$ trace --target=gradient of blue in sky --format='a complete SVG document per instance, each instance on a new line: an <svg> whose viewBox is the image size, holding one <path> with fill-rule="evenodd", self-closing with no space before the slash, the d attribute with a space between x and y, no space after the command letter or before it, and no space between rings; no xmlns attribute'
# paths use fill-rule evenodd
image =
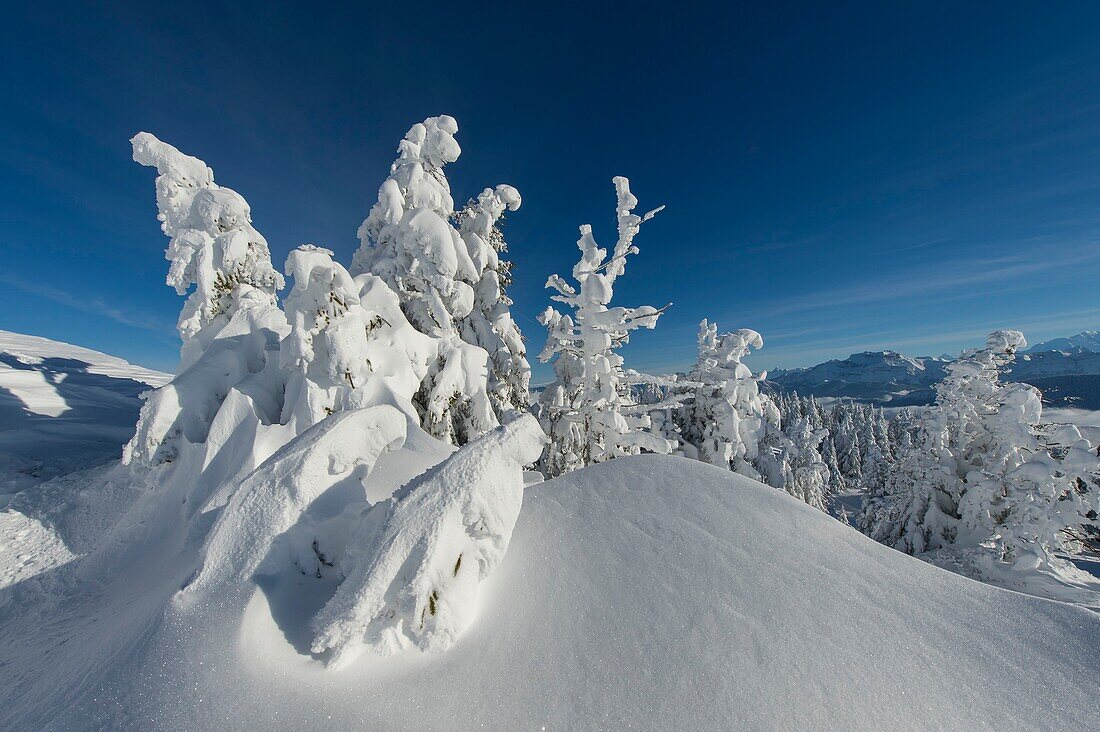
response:
<svg viewBox="0 0 1100 732"><path fill-rule="evenodd" d="M346 264L403 132L428 115L456 116L464 155L447 171L457 203L498 182L516 185L525 203L506 223L516 279L510 291L533 357L545 339L533 316L548 304L547 274L568 273L576 257L576 225L590 221L605 246L614 239L612 175L628 175L644 209L668 205L636 239L641 250L615 288L618 305L674 304L654 332L640 331L625 351L629 366L655 372L683 367L693 359L697 322L707 316L725 329L752 327L764 333L765 349L751 361L758 367L807 365L856 351L890 348L913 354L951 352L980 343L993 327L1020 327L1033 342L1100 325L1100 5L1017 3L684 3L647 7L619 3L377 4L336 11L322 5L265 3L220 7L195 3L131 5L25 4L7 7L0 54L6 73L0 77L0 328L78 343L154 367L174 368L178 344L173 325L183 300L164 284L166 241L155 218L153 172L130 161L129 137L145 129L210 164L218 182L244 194L279 266L293 247L306 241L332 248Z"/></svg>

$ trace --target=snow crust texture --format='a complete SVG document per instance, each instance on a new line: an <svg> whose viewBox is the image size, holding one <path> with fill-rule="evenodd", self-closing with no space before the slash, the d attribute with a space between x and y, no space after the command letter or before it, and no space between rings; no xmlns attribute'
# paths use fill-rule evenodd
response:
<svg viewBox="0 0 1100 732"><path fill-rule="evenodd" d="M75 556L56 533L36 519L15 510L0 511L0 590L23 580L71 561Z"/></svg>

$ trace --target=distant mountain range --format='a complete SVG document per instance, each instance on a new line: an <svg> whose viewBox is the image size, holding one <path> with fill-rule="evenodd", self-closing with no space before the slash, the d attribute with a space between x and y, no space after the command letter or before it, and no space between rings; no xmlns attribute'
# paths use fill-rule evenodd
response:
<svg viewBox="0 0 1100 732"><path fill-rule="evenodd" d="M908 406L931 404L935 396L934 386L945 376L945 366L951 361L951 357L911 357L890 350L854 354L843 360L831 360L812 367L788 370L779 369L769 372L766 386L774 391L791 392L819 397L843 397L890 406ZM1066 338L1060 338L1038 344L1019 356L1015 364L1004 375L1004 379L1029 383L1041 389L1048 404L1100 410L1100 331L1091 330Z"/></svg>
<svg viewBox="0 0 1100 732"><path fill-rule="evenodd" d="M1059 338L1033 345L1028 349L1029 353L1057 351L1068 353L1100 353L1100 330L1087 330L1076 335L1065 338Z"/></svg>

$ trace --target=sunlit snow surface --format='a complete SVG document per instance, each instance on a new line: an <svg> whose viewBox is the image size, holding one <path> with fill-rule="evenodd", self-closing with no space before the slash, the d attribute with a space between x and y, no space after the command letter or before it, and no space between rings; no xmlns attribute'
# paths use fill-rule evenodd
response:
<svg viewBox="0 0 1100 732"><path fill-rule="evenodd" d="M338 672L325 667L282 629L307 616L333 589L331 581L302 575L279 596L260 591L192 604L171 601L189 571L188 555L118 553L117 562L80 579L70 568L15 587L0 617L0 727L7 729L151 728L156 729L539 729L708 729L817 727L1090 728L1100 711L1095 660L1100 652L1100 617L1092 612L981 585L888 549L784 494L731 473L676 457L627 457L529 487L507 554L480 594L478 616L456 646L443 654L406 653L386 659L367 655ZM280 617L273 618L272 601L281 602Z"/></svg>
<svg viewBox="0 0 1100 732"><path fill-rule="evenodd" d="M131 365L120 358L43 338L0 331L0 589L70 562L91 537L107 529L103 522L124 500L118 486L101 484L91 501L82 491L98 479L90 476L57 477L112 462L120 456L123 444L131 437L141 404L139 394L168 380L168 375Z"/></svg>

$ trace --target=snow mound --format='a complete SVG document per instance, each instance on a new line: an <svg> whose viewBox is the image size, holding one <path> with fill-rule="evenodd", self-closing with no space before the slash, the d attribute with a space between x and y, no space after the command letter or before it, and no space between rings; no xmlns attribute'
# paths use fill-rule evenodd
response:
<svg viewBox="0 0 1100 732"><path fill-rule="evenodd" d="M88 349L43 338L0 331L0 494L17 492L45 480L116 459L132 434L141 405L139 394L169 381L169 375L131 365L124 360Z"/></svg>
<svg viewBox="0 0 1100 732"><path fill-rule="evenodd" d="M188 589L199 591L217 584L237 585L250 579L266 558L274 540L290 529L312 503L327 492L347 482L352 491L365 498L362 481L383 452L401 447L406 437L406 417L395 407L383 405L338 413L317 424L289 443L244 480L218 519L206 544L203 570Z"/></svg>
<svg viewBox="0 0 1100 732"><path fill-rule="evenodd" d="M541 455L546 439L534 416L526 415L459 450L441 465L397 493L391 500L375 506L367 517L348 547L340 567L347 577L315 619L316 635L311 649L318 654L332 649L332 666L345 666L358 656L364 643L384 655L415 645L423 649L441 651L450 647L470 624L476 611L477 587L503 559L524 497L523 465L533 464Z"/></svg>
<svg viewBox="0 0 1100 732"><path fill-rule="evenodd" d="M1100 616L1087 610L984 586L884 547L777 490L703 463L672 457L640 456L616 460L528 487L507 555L481 587L477 620L446 654L408 652L384 659L368 654L335 673L289 637L277 596L257 590L243 612L236 603L173 603L152 621L133 617L134 599L127 599L127 622L88 627L89 608L47 624L26 622L9 629L13 606L0 611L0 675L31 660L14 654L13 647L41 654L50 667L39 682L0 683L0 728L223 729L228 718L240 729L609 728L678 729L793 728L1090 728L1100 711L1095 660L1100 652ZM129 635L91 675L95 685L63 705L74 688L64 674L110 632ZM334 589L326 579L300 574L285 592L303 604ZM145 596L132 575L119 580L127 590Z"/></svg>

